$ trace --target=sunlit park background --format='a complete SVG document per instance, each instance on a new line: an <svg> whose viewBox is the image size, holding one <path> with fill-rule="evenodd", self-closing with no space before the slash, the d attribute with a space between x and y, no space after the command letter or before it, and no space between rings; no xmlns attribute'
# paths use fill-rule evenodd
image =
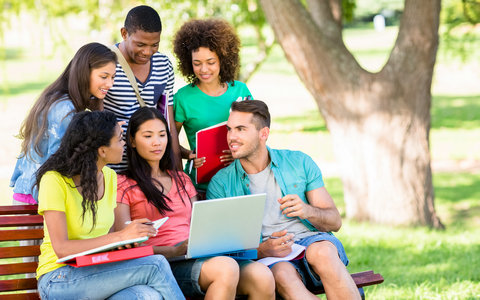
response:
<svg viewBox="0 0 480 300"><path fill-rule="evenodd" d="M469 46L462 47L462 39L448 38L443 34L451 25L442 23L440 27L441 37L433 81L432 120L430 138L436 210L446 229L441 231L424 228L401 228L359 223L344 219L343 227L337 235L343 242L350 259L349 272L358 272L372 269L385 277L384 284L364 288L368 299L480 299L480 160L480 29L469 31ZM61 17L51 18L40 9L8 14L2 25L0 76L0 205L7 205L11 202L12 192L8 185L19 150L20 141L15 137L27 112L42 90L57 77L80 46L93 40L109 44L118 40L123 18L111 18L105 13L92 28L86 11L74 11ZM269 105L273 119L269 145L275 148L285 148L302 150L313 157L323 171L327 186L341 212L345 216L342 186L329 132L312 97L301 82L279 46L274 45L266 59L247 83L255 98L263 100ZM402 0L376 1L358 0L354 19L345 27L343 35L346 44L363 67L374 72L380 70L387 59L398 33L398 16L403 4ZM172 35L186 17L177 15L173 9L162 10L162 3L150 4L158 10L164 26L160 49L174 61L171 43ZM242 42L242 74L247 73L249 65L258 58L255 32L249 26L237 26ZM381 12L386 16L386 28L373 28L373 16ZM138 2L124 0L123 15ZM180 74L176 74L175 90L186 84ZM200 0L196 8L203 11L199 15L208 16L210 12L203 8ZM269 38L274 36L267 26L264 30ZM444 1L444 5L459 1L453 1ZM0 1L1 5L8 5L8 1ZM444 8L441 19L446 20Z"/></svg>

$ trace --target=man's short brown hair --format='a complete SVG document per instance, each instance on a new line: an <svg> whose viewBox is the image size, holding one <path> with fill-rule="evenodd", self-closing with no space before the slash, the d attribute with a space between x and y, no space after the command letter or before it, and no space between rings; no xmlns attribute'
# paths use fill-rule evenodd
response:
<svg viewBox="0 0 480 300"><path fill-rule="evenodd" d="M236 101L232 103L231 108L232 111L244 112L253 113L253 122L258 130L266 127L270 128L270 124L271 120L269 111L267 105L263 101L257 100L246 100L242 101Z"/></svg>

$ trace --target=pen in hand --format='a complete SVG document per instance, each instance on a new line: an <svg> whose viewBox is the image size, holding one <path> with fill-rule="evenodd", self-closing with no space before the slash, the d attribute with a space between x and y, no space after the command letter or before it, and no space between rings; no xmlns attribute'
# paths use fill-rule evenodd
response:
<svg viewBox="0 0 480 300"><path fill-rule="evenodd" d="M268 239L279 239L284 237L290 235L290 239L282 243L282 245L285 244L290 243L288 242L293 241L294 235L295 234L289 233L286 234L282 236L274 236L272 235L268 236Z"/></svg>
<svg viewBox="0 0 480 300"><path fill-rule="evenodd" d="M194 159L196 158L194 158L190 160L189 170L189 174L191 174L194 163ZM194 151L193 149L192 154L195 154L195 150Z"/></svg>
<svg viewBox="0 0 480 300"><path fill-rule="evenodd" d="M154 223L152 222L145 222L141 224L148 225L154 225ZM126 220L125 225L127 225L131 223L133 222L131 221L127 221Z"/></svg>

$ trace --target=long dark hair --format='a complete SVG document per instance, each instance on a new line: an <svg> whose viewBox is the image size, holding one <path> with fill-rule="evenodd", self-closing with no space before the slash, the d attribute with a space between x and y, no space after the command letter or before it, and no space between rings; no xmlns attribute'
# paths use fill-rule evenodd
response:
<svg viewBox="0 0 480 300"><path fill-rule="evenodd" d="M102 111L96 111L92 112L86 111L78 113L74 116L65 133L58 150L39 168L36 174L36 186L39 187L40 181L43 175L49 171L55 171L66 177L71 178L76 175L80 175L80 180L81 194L83 198L82 203L82 220L84 220L86 211L91 211L93 220L93 226L95 228L98 196L97 171L98 149L102 146L109 146L111 138L115 135L115 131L117 124L116 116L112 112Z"/></svg>
<svg viewBox="0 0 480 300"><path fill-rule="evenodd" d="M99 99L93 98L90 92L90 79L91 71L102 67L109 63L116 63L117 58L115 53L107 47L99 43L89 43L80 48L59 77L49 86L44 90L33 106L23 123L20 130L19 138L23 139L21 147L21 155L29 155L29 150L31 146L38 155L43 156L40 145L42 139L47 132L47 116L51 106L67 94L73 103L76 112L84 111L87 107L91 110L98 110L100 107Z"/></svg>
<svg viewBox="0 0 480 300"><path fill-rule="evenodd" d="M186 203L182 196L181 190L186 191L184 179L178 173L179 171L176 165L171 143L171 136L168 127L168 123L162 114L156 108L142 107L135 112L130 118L126 136L128 167L124 174L129 178L135 180L137 184L126 189L124 193L138 185L141 190L145 195L149 203L155 206L162 215L167 211L172 211L168 204L171 201L166 194L163 186L159 181L152 177L152 169L148 162L142 157L138 153L136 148L132 147L132 142L140 126L148 120L158 119L164 124L166 129L168 140L164 155L159 163L160 170L168 173L173 178L182 201Z"/></svg>

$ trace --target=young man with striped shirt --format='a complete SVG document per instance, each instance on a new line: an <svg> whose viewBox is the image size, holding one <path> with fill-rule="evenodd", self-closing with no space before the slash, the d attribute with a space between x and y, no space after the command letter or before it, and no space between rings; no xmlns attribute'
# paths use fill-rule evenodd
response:
<svg viewBox="0 0 480 300"><path fill-rule="evenodd" d="M140 94L146 105L155 108L162 97L167 97L169 123L174 125L173 102L174 73L172 63L166 55L158 52L162 25L159 15L154 9L148 6L143 5L132 8L128 13L121 31L123 41L115 45L121 52L134 74ZM117 63L114 85L108 92L104 100L104 109L113 112L117 117L118 121L124 121L123 128L125 133L131 115L140 107L134 89L130 83L121 65ZM112 166L117 172L126 169L126 159L125 154L120 164ZM178 138L172 140L174 151L179 151ZM175 126L170 126L172 138L177 136Z"/></svg>

